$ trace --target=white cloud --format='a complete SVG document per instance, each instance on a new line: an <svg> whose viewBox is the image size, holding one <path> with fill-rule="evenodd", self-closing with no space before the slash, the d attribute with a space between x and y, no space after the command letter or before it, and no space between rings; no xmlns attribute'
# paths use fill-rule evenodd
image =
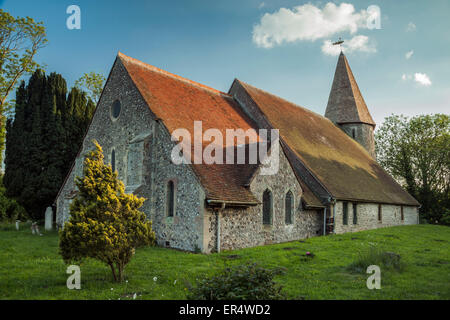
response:
<svg viewBox="0 0 450 320"><path fill-rule="evenodd" d="M425 86L430 86L432 83L430 79L427 74L421 73L415 73L414 76L414 80L419 84Z"/></svg>
<svg viewBox="0 0 450 320"><path fill-rule="evenodd" d="M408 32L411 32L416 30L416 26L413 22L409 22L406 28L407 33Z"/></svg>
<svg viewBox="0 0 450 320"><path fill-rule="evenodd" d="M269 48L286 43L291 43L299 41L314 41L318 39L328 38L333 36L338 33L348 32L354 34L361 28L367 28L367 20L369 15L365 9L355 13L355 9L352 4L342 3L338 6L333 3L329 2L321 9L311 4L307 4L295 7L291 9L281 8L277 12L264 14L258 24L253 27L253 41L258 47Z"/></svg>
<svg viewBox="0 0 450 320"><path fill-rule="evenodd" d="M432 84L432 83L428 75L424 73L415 73L413 77L411 74L403 74L401 78L402 78L403 81L407 81L413 80L418 84L422 86L431 86Z"/></svg>
<svg viewBox="0 0 450 320"><path fill-rule="evenodd" d="M371 53L376 52L375 44L371 42L367 36L361 35L357 35L350 39L345 41L342 45L342 51L346 53L351 53L357 51ZM333 42L329 40L325 40L321 48L323 53L328 55L335 56L339 55L341 50L339 46L331 44Z"/></svg>
<svg viewBox="0 0 450 320"><path fill-rule="evenodd" d="M259 9L263 9L261 8L265 7L265 2L261 2L258 7Z"/></svg>
<svg viewBox="0 0 450 320"><path fill-rule="evenodd" d="M408 51L405 55L405 58L408 59L410 59L414 53L414 50L410 50L412 51Z"/></svg>

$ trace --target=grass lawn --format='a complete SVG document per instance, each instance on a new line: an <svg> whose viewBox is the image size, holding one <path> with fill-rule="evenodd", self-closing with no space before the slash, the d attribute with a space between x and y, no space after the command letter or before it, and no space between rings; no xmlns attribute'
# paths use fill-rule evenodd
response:
<svg viewBox="0 0 450 320"><path fill-rule="evenodd" d="M276 281L281 284L290 299L450 299L450 228L444 226L422 225L394 227L348 234L311 238L305 240L207 255L182 252L176 250L154 247L138 249L135 256L127 267L125 272L128 283L119 284L112 282L110 269L96 261L87 261L81 265L81 290L69 290L66 286L66 267L58 253L58 237L56 232L45 233L41 236L32 235L28 226L22 225L22 231L16 231L13 225L2 225L0 229L0 299L129 299L137 292L137 299L185 299L188 282L194 284L197 277L212 273L228 265L253 261L270 268L281 267L286 271L283 275L277 276ZM367 273L350 271L348 266L357 259L359 252L365 252L372 243L385 250L400 254L405 266L403 272L381 270L381 290L368 290L366 286ZM313 259L303 257L308 250L316 255Z"/></svg>

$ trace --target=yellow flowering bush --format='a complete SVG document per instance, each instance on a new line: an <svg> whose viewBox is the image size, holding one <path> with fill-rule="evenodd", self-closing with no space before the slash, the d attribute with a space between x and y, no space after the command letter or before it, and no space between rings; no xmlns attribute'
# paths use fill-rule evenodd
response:
<svg viewBox="0 0 450 320"><path fill-rule="evenodd" d="M155 235L152 229L152 224L143 212L138 210L143 204L146 199L125 193L124 184L117 177L117 172L113 172L111 166L104 164L102 148L97 142L93 141L96 148L87 155L84 161L83 177L76 177L76 183L79 192L70 206L70 218L61 231L59 245L61 255L66 263L79 262L85 258L91 258L99 260L110 266L115 281L121 282L123 278L124 267L129 263L137 248L142 246L153 245L155 241Z"/></svg>

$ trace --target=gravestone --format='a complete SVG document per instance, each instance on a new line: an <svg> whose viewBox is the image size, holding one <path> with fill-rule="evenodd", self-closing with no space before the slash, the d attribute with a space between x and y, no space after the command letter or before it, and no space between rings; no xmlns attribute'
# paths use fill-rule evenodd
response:
<svg viewBox="0 0 450 320"><path fill-rule="evenodd" d="M31 226L31 229L33 236L34 234L42 236L41 231L40 233L39 227L37 223L38 222L33 222Z"/></svg>
<svg viewBox="0 0 450 320"><path fill-rule="evenodd" d="M52 230L53 218L53 211L51 207L47 207L46 211L45 212L45 230L48 231Z"/></svg>

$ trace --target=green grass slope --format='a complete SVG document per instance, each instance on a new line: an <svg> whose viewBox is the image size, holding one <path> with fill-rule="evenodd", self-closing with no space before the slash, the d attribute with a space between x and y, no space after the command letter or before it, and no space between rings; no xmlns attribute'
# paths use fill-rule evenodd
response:
<svg viewBox="0 0 450 320"><path fill-rule="evenodd" d="M91 259L81 265L81 290L69 290L66 286L67 277L65 265L58 253L58 238L56 232L45 233L41 236L32 235L28 226L22 226L22 231L16 231L12 225L0 227L0 299L131 299L135 292L138 299L185 299L188 285L195 284L196 278L211 274L227 265L239 264L251 261L270 268L281 268L286 272L275 279L282 285L289 299L450 299L450 228L442 226L424 225L394 227L348 234L319 237L292 242L207 255L187 253L175 250L155 247L139 249L125 271L127 282L120 284L112 282L109 268ZM369 290L366 286L367 274L351 270L349 266L371 246L401 255L404 266L403 271L381 270L381 290ZM314 253L314 258L305 258L306 251Z"/></svg>

